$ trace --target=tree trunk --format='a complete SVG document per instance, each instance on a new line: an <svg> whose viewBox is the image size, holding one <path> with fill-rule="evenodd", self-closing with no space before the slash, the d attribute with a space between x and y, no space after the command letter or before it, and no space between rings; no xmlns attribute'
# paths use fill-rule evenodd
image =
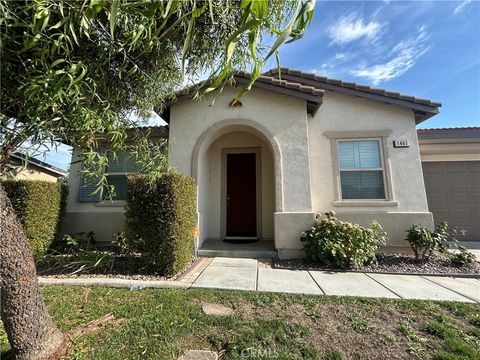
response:
<svg viewBox="0 0 480 360"><path fill-rule="evenodd" d="M0 300L1 316L12 350L13 358L21 360L55 359L65 355L67 350L67 337L56 328L47 310L37 281L36 272L33 256L29 248L26 236L7 195L0 184L0 269L1 291Z"/></svg>

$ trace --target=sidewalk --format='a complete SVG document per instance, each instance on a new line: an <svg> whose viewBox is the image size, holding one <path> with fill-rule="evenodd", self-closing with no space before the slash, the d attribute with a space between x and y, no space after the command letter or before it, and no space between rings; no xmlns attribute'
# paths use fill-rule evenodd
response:
<svg viewBox="0 0 480 360"><path fill-rule="evenodd" d="M149 281L129 280L110 278L84 278L62 279L39 277L39 284L44 285L124 287L139 290L143 288L205 288L303 294L349 296L402 299L441 300L480 303L480 278L457 278L446 276L427 276L392 274L384 274L293 270L273 269L268 261L240 258L221 258L217 257L212 259L208 258L203 259L192 269L178 281L156 280Z"/></svg>
<svg viewBox="0 0 480 360"><path fill-rule="evenodd" d="M457 278L445 276L421 276L413 275L358 273L273 269L254 259L222 258L214 258L204 269L191 286L195 288L209 288L269 292L348 296L354 296L432 300L445 300L467 302L480 302L480 279L470 278Z"/></svg>

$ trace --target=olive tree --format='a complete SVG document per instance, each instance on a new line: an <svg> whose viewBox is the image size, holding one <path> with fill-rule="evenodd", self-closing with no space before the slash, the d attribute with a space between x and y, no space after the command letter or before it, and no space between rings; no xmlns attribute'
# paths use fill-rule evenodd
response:
<svg viewBox="0 0 480 360"><path fill-rule="evenodd" d="M277 49L284 43L301 38L313 17L314 0L183 0L79 0L44 0L20 1L0 0L1 53L0 172L6 168L5 164L13 152L26 143L38 146L51 146L57 142L69 143L78 151L84 164L84 172L96 180L97 192L109 187L102 170L109 157L97 151L100 142L108 142L113 153L127 147L127 130L140 124L129 115L133 110L143 116L154 109L161 109L165 101L189 78L206 73L213 79L203 92L218 91L234 81L233 73L236 69L250 71L251 81L239 92L238 97L250 89L266 61L277 53ZM1 208L0 237L1 316L14 356L19 359L55 358L65 353L67 342L64 335L54 325L47 311L37 282L34 262L21 226L4 191L0 185L0 204ZM144 159L137 159L146 169L154 171L159 162ZM139 138L135 143L147 147L148 140Z"/></svg>

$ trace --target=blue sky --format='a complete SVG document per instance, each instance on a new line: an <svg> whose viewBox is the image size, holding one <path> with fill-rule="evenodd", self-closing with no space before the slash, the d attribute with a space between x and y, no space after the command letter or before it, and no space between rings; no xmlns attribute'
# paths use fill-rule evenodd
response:
<svg viewBox="0 0 480 360"><path fill-rule="evenodd" d="M283 46L280 51L281 65L330 77L371 85L442 102L440 114L422 123L419 128L480 126L480 1L317 1L313 23L304 38L296 42ZM60 147L57 153L48 154L46 160L56 166L66 168L70 160L68 148ZM268 62L266 68L276 67L275 60Z"/></svg>
<svg viewBox="0 0 480 360"><path fill-rule="evenodd" d="M371 85L442 102L440 114L422 123L419 127L443 127L480 126L480 1L317 1L312 27L302 40L284 46L280 52L281 65L330 77Z"/></svg>

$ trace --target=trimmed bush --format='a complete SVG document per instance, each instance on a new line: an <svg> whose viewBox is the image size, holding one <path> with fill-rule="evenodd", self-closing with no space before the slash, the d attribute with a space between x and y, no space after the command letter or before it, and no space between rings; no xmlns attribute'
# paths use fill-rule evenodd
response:
<svg viewBox="0 0 480 360"><path fill-rule="evenodd" d="M338 221L333 211L326 213L326 219L318 220L311 229L303 233L300 241L304 242L304 247L307 259L320 264L344 269L354 267L358 267L376 260L375 252L386 244L387 236L378 222L373 221L370 229L354 224L348 222Z"/></svg>
<svg viewBox="0 0 480 360"><path fill-rule="evenodd" d="M447 222L442 222L437 225L434 232L422 225L415 224L410 227L407 231L406 241L408 241L415 255L415 259L418 261L428 261L435 251L447 254L453 264L461 266L471 264L475 262L475 258L474 254L468 251L465 247L460 245L457 238L457 233L455 229L450 229ZM450 252L449 250L454 250L454 252Z"/></svg>
<svg viewBox="0 0 480 360"><path fill-rule="evenodd" d="M197 223L196 202L196 185L193 178L180 174L170 173L162 175L154 180L144 175L135 175L128 178L125 232L126 241L130 251L141 253L146 267L150 271L156 272L166 276L174 275L183 269L192 258L194 237L193 233Z"/></svg>
<svg viewBox="0 0 480 360"><path fill-rule="evenodd" d="M66 208L66 201L68 193L68 189L65 184L41 181L19 180L9 180L1 182L22 224L29 242L29 246L35 258L42 256L53 242L58 236L60 231Z"/></svg>

